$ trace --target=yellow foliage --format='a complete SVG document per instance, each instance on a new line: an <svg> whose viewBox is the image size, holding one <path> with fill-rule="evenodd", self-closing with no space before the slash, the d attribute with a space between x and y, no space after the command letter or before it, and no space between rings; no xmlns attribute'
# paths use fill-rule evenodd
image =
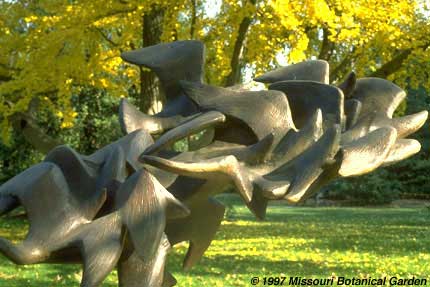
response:
<svg viewBox="0 0 430 287"><path fill-rule="evenodd" d="M40 98L40 107L62 112L64 129L73 125L73 110L70 100L72 94L78 94L82 87L90 86L104 90L119 97L125 95L132 85L139 87L139 70L123 63L119 56L121 52L142 46L142 17L156 7L164 11L162 42L190 39L192 1L182 0L173 1L163 0L128 1L98 0L87 1L46 0L42 1L0 1L0 107L1 134L5 140L10 130L10 116L15 113L25 111L33 98ZM291 63L320 55L324 30L332 46L332 56L328 59L334 68L347 58L348 69L355 69L359 76L367 75L391 60L403 50L414 50L391 78L402 83L408 75L412 84L421 84L430 89L428 76L430 52L428 48L430 29L428 16L430 8L426 0L256 0L223 0L216 16L209 16L205 0L197 0L197 10L194 37L206 43L206 82L213 84L223 84L231 69L230 65L236 39L243 19L249 18L251 22L241 54L241 66L252 67L254 73L261 73L277 65L274 60L278 53L288 52L284 56Z"/></svg>

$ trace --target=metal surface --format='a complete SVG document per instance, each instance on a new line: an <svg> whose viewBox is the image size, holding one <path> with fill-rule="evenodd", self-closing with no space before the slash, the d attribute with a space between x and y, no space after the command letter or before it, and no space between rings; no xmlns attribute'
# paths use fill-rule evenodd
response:
<svg viewBox="0 0 430 287"><path fill-rule="evenodd" d="M0 237L0 252L17 264L55 263L83 263L82 287L99 286L113 269L118 269L119 287L146 287L173 286L177 282L164 266L169 250L179 242L189 241L189 248L182 265L186 270L196 264L210 245L224 217L225 208L213 196L233 187L257 218L264 219L269 200L286 200L293 204L304 201L329 182L339 177L356 176L411 156L420 150L420 142L406 137L420 128L427 119L427 111L395 119L392 114L407 94L403 90L386 80L373 78L357 79L353 72L337 87L328 83L329 67L326 61L310 61L288 66L261 76L257 80L271 84L269 90L255 91L215 87L203 83L204 45L197 41L180 41L123 53L122 57L127 61L153 70L159 77L167 99L164 109L158 115L148 116L125 100L120 101L120 122L126 136L90 155L82 155L67 146L58 146L48 153L44 161L19 174L0 187L0 215L6 214L20 206L24 207L31 226L23 242L16 244ZM171 151L172 144L197 133L203 133L201 139L188 152ZM152 134L159 134L155 141Z"/></svg>

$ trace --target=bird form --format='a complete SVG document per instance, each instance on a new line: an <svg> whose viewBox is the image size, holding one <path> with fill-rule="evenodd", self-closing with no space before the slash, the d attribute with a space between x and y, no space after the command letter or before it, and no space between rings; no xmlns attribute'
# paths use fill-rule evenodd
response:
<svg viewBox="0 0 430 287"><path fill-rule="evenodd" d="M420 150L419 141L406 138L419 129L427 119L427 111L397 118L392 115L407 94L402 89L387 80L372 78L357 79L353 72L339 85L329 84L329 63L319 60L302 62L269 72L254 79L269 85L267 90L251 91L244 89L216 87L202 83L204 67L204 45L198 41L179 41L122 53L125 61L153 70L159 78L166 100L163 110L156 115L148 115L140 111L126 100L121 100L119 121L125 136L90 155L83 155L66 146L58 146L47 154L44 161L15 176L0 187L0 215L6 214L23 205L30 223L30 229L25 239L18 245L0 237L0 252L17 264L32 264L44 262L83 263L82 287L98 287L113 269L118 269L119 287L165 287L175 285L176 281L165 267L168 250L177 243L188 241L189 247L182 266L187 270L196 264L210 245L224 217L225 207L213 196L233 187L245 203L258 219L264 219L269 200L286 200L292 204L298 204L313 195L324 185L338 178L365 174L383 165L389 165L413 155ZM204 133L192 151L178 152L171 149L172 144L197 133Z"/></svg>

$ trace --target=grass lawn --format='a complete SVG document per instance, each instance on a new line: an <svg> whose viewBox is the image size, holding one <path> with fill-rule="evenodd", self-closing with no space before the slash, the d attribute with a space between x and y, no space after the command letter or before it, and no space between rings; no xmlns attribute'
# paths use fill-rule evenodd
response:
<svg viewBox="0 0 430 287"><path fill-rule="evenodd" d="M178 280L178 286L251 286L250 281L253 276L297 276L319 278L326 278L332 275L350 277L364 277L369 276L376 278L387 276L428 278L430 283L430 211L425 208L292 208L277 204L271 206L268 211L267 221L257 222L240 201L231 197L226 199L230 207L228 215L212 245L198 266L188 273L182 272L180 267L186 248L186 244L175 247L169 258L168 268ZM0 255L0 287L20 287L79 286L80 274L80 267L71 265L50 265L16 266ZM25 225L20 219L3 217L0 221L0 236L18 240L23 237ZM116 286L116 276L112 273L102 286Z"/></svg>

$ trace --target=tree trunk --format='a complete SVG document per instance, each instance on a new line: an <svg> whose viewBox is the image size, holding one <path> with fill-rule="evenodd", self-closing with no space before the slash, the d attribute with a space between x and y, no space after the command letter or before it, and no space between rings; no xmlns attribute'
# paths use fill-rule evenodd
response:
<svg viewBox="0 0 430 287"><path fill-rule="evenodd" d="M351 63L351 62L353 59L352 54L353 56L354 51L350 52L352 53L346 55L343 59L335 68L330 71L330 83L339 81L340 80L351 70L349 70Z"/></svg>
<svg viewBox="0 0 430 287"><path fill-rule="evenodd" d="M137 104L140 110L144 112L148 112L152 106L157 100L161 101L164 99L160 99L159 85L158 80L154 72L141 68L140 73L140 96L137 100ZM154 7L150 13L143 15L143 22L142 37L143 47L159 44L162 33L162 28L164 12L162 9Z"/></svg>
<svg viewBox="0 0 430 287"><path fill-rule="evenodd" d="M230 63L231 70L230 74L226 77L225 84L227 86L232 86L240 82L241 78L241 70L242 66L240 62L243 48L245 43L247 33L251 24L252 20L252 16L247 16L242 19L239 28L238 35L235 42L232 57ZM249 0L254 5L256 5L256 0Z"/></svg>
<svg viewBox="0 0 430 287"><path fill-rule="evenodd" d="M319 59L329 61L332 55L333 48L334 44L329 39L330 33L328 29L327 28L323 28L322 33L323 31L323 38L320 51L318 58Z"/></svg>
<svg viewBox="0 0 430 287"><path fill-rule="evenodd" d="M197 0L191 0L191 16L190 33L190 38L193 39L195 38L195 28L197 17Z"/></svg>
<svg viewBox="0 0 430 287"><path fill-rule="evenodd" d="M64 144L61 141L50 136L37 124L35 119L31 115L22 113L18 113L13 116L12 120L12 124L15 130L22 133L26 141L30 143L35 149L42 153L46 154L55 147L59 145Z"/></svg>

